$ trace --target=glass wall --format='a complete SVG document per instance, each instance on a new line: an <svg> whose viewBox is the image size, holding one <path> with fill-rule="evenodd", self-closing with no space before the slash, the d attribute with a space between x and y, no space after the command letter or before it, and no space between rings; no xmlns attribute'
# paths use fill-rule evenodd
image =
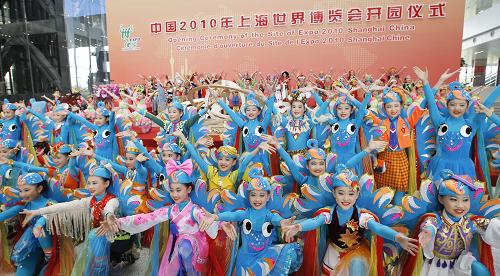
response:
<svg viewBox="0 0 500 276"><path fill-rule="evenodd" d="M0 98L7 97L16 100L20 98L25 99L52 93L55 89L67 94L75 90L83 91L88 90L94 85L108 82L109 78L105 12L105 0L0 0L0 47L1 51L0 60Z"/></svg>

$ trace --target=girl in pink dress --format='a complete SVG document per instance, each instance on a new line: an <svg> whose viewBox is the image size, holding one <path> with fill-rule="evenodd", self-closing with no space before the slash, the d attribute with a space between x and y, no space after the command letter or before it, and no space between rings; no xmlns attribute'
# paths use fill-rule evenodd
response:
<svg viewBox="0 0 500 276"><path fill-rule="evenodd" d="M112 222L104 222L97 233L101 235L111 232L116 232L123 230L132 234L142 232L162 222L170 220L170 235L168 239L167 248L161 260L157 275L201 275L207 261L208 255L208 241L205 233L199 231L199 224L203 219L205 215L202 209L191 201L189 195L192 189L192 173L193 169L191 159L189 159L181 164L174 162L169 162L166 166L167 172L170 178L170 195L174 204L159 209L151 213L134 215L117 219ZM217 225L214 229L209 229L217 231Z"/></svg>

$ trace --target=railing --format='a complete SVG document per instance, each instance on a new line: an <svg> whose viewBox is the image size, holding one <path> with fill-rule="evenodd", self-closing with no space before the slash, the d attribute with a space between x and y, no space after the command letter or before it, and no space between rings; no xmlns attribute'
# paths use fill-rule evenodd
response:
<svg viewBox="0 0 500 276"><path fill-rule="evenodd" d="M485 76L485 86L496 86L497 84L497 72L493 72L488 75Z"/></svg>

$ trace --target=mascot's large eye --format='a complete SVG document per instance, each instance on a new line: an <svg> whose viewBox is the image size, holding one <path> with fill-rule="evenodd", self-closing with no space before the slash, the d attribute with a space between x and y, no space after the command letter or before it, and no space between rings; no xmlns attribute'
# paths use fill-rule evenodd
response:
<svg viewBox="0 0 500 276"><path fill-rule="evenodd" d="M0 123L0 129L3 128L3 123Z"/></svg>
<svg viewBox="0 0 500 276"><path fill-rule="evenodd" d="M15 131L17 129L17 125L13 124L14 125L10 125L8 128L9 131Z"/></svg>
<svg viewBox="0 0 500 276"><path fill-rule="evenodd" d="M470 137L472 133L472 128L470 127L471 126L465 125L460 128L460 134L464 137Z"/></svg>
<svg viewBox="0 0 500 276"><path fill-rule="evenodd" d="M353 135L355 133L356 127L354 124L349 124L348 123L347 128L346 130L349 135Z"/></svg>
<svg viewBox="0 0 500 276"><path fill-rule="evenodd" d="M443 124L439 126L438 130L438 134L439 136L443 136L448 130L448 126L447 124Z"/></svg>
<svg viewBox="0 0 500 276"><path fill-rule="evenodd" d="M340 126L338 123L335 123L332 127L332 132L335 133L339 130Z"/></svg>
<svg viewBox="0 0 500 276"><path fill-rule="evenodd" d="M102 134L103 139L104 138L108 138L111 134L112 133L108 130L104 130Z"/></svg>
<svg viewBox="0 0 500 276"><path fill-rule="evenodd" d="M250 220L249 219L245 219L242 226L244 234L250 234L250 233L252 229L252 224Z"/></svg>
<svg viewBox="0 0 500 276"><path fill-rule="evenodd" d="M165 180L165 175L163 174L159 174L158 177L159 181L162 182Z"/></svg>
<svg viewBox="0 0 500 276"><path fill-rule="evenodd" d="M242 131L244 137L248 136L249 132L249 131L248 127L244 127Z"/></svg>
<svg viewBox="0 0 500 276"><path fill-rule="evenodd" d="M11 179L12 177L12 169L8 169L5 173L5 177L8 179Z"/></svg>
<svg viewBox="0 0 500 276"><path fill-rule="evenodd" d="M262 235L263 233L264 237L268 237L272 234L273 226L271 223L267 222L265 222L262 226Z"/></svg>
<svg viewBox="0 0 500 276"><path fill-rule="evenodd" d="M259 126L257 126L257 128L255 130L255 135L260 136L264 133L264 131L263 127Z"/></svg>

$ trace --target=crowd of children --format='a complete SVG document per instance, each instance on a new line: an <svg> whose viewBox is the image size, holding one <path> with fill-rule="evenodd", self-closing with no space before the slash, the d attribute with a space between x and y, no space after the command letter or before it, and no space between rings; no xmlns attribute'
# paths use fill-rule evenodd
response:
<svg viewBox="0 0 500 276"><path fill-rule="evenodd" d="M109 275L110 270L133 264L140 246L150 248L147 274L155 275L495 275L493 247L500 248L500 190L494 187L498 163L499 118L491 109L500 93L499 85L483 100L468 86L455 81L445 85L457 72L444 72L436 84L430 84L427 71L414 66L415 82L410 75L399 79L405 68L384 70L380 79L350 71L336 78L325 72L307 74L292 72L270 75L238 73L232 82L226 76L195 73L187 76L144 78L144 83L132 86L115 84L96 87L89 96L54 93L52 98L14 103L4 99L0 124L0 247L0 273L14 272L18 275ZM140 140L146 134L157 129L155 140ZM75 257L75 246L83 242L82 250Z"/></svg>

